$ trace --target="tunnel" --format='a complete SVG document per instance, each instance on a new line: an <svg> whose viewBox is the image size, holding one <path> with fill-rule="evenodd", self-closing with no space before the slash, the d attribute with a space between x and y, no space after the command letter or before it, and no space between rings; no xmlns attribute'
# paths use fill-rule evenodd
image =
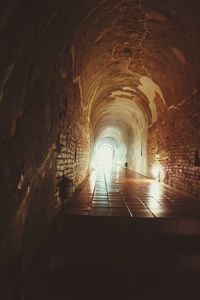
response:
<svg viewBox="0 0 200 300"><path fill-rule="evenodd" d="M100 0L42 0L1 0L0 5L0 175L0 233L1 239L0 254L0 272L2 299L41 299L15 295L19 277L23 281L26 277L27 271L56 218L62 209L63 201L62 197L73 199L84 189L83 185L94 186L90 177L101 164L103 169L96 186L105 180L107 196L111 188L116 191L116 184L124 191L120 183L126 182L120 177L125 171L127 189L130 182L144 180L143 187L153 179L154 192L163 187L169 192L172 188L176 196L180 192L184 193L185 208L190 206L190 197L194 201L198 212L200 196L200 24L199 20L200 4L199 0ZM67 196L62 194L60 185L63 178L68 185ZM118 167L119 173L109 173L113 166ZM138 186L134 191L139 193L144 189Z"/></svg>

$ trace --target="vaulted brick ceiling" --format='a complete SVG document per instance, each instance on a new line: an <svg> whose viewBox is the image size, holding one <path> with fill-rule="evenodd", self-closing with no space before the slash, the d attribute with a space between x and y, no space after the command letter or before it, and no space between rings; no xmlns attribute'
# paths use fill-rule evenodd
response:
<svg viewBox="0 0 200 300"><path fill-rule="evenodd" d="M158 1L154 0L128 1L104 0L106 1L87 1L88 7L82 14L72 40L71 49L73 78L79 86L82 102L82 106L87 112L92 124L94 139L99 140L106 137L118 140L127 145L145 143L148 127L152 125L158 118L160 114L180 105L197 91L199 72L199 58L200 42L196 33L200 31L200 23L198 13L200 6L199 1Z"/></svg>
<svg viewBox="0 0 200 300"><path fill-rule="evenodd" d="M200 23L198 13L200 6L199 1L144 1L117 1L88 1L87 11L83 13L80 22L73 39L71 51L72 55L73 75L80 87L82 99L82 106L89 111L92 123L97 132L104 130L105 126L120 127L124 135L128 127L130 131L136 129L133 121L143 123L143 126L151 126L157 119L157 114L180 104L196 92L199 74L199 58L200 42L196 33L200 31ZM132 119L127 113L127 107L132 110Z"/></svg>
<svg viewBox="0 0 200 300"><path fill-rule="evenodd" d="M20 96L23 98L24 89L31 67L33 71L32 78L47 76L52 77L51 71L54 64L60 62L60 78L65 79L71 71L74 80L79 85L83 108L88 111L88 116L95 105L110 103L117 97L130 99L144 111L145 119L148 115L147 125L151 125L157 118L157 111L155 101L155 94L166 107L176 106L195 93L199 79L199 58L200 42L198 36L200 29L199 13L200 5L198 0L186 1L179 0L173 1L140 0L128 1L113 0L97 1L74 1L74 3L67 3L63 1L33 1L32 4L20 0L12 3L4 0L1 5L1 25L0 29L3 33L2 43L6 46L1 49L1 89L0 98L2 102L5 96L5 87L16 86L11 78L15 77ZM12 119L11 113L2 109L1 118L6 114L6 118ZM19 115L23 113L19 101L15 105ZM16 28L11 25L11 18L13 23L18 22ZM71 65L66 63L71 55ZM13 36L14 41L9 39L9 34ZM16 126L10 123L11 128ZM17 65L21 72L17 71ZM33 53L36 49L38 54Z"/></svg>
<svg viewBox="0 0 200 300"><path fill-rule="evenodd" d="M199 18L200 2L196 0L186 1L178 0L174 1L166 0L141 0L127 1L117 0L91 1L87 0L83 1L78 0L72 1L55 0L33 1L17 0L15 1L2 1L0 9L1 19L0 27L1 39L0 58L1 56L0 77L0 141L8 140L12 137L23 140L23 145L19 146L20 161L35 143L42 144L47 150L55 139L58 125L58 100L64 107L67 98L67 108L68 112L73 109L74 101L79 101L79 105L87 115L91 122L94 138L123 136L128 145L128 136L137 137L157 120L160 114L164 114L170 109L181 105L197 91L199 85L200 55L200 22ZM45 121L40 121L44 116L37 112L44 103ZM109 131L105 131L106 128L118 128L118 133ZM32 131L32 137L27 136L27 130ZM45 149L43 155L42 161L46 155ZM34 160L38 161L37 154ZM38 120L33 122L27 120Z"/></svg>
<svg viewBox="0 0 200 300"><path fill-rule="evenodd" d="M200 23L198 13L200 6L199 1L172 1L133 1L110 1L92 2L92 6L82 18L73 42L73 47L74 67L75 75L80 82L82 87L84 106L88 106L91 100L96 101L109 97L115 90L130 89L135 97L136 94L138 101L146 99L147 93L151 89L157 92L163 100L167 107L175 105L191 95L194 91L196 87L196 80L198 76L199 52L200 44L197 33L200 29ZM150 101L154 99L147 99Z"/></svg>

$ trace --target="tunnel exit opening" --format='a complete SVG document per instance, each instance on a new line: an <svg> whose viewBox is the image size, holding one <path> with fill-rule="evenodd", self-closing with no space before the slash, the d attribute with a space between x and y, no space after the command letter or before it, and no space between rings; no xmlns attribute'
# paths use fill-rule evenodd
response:
<svg viewBox="0 0 200 300"><path fill-rule="evenodd" d="M114 150L112 145L110 144L103 144L99 146L98 161L98 165L104 165L109 167L112 166L113 162L114 154Z"/></svg>

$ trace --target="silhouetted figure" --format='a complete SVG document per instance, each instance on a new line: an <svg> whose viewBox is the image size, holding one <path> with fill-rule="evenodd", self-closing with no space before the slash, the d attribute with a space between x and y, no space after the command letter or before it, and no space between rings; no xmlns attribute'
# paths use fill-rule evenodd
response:
<svg viewBox="0 0 200 300"><path fill-rule="evenodd" d="M127 161L126 163L125 161L125 167L127 170L128 165Z"/></svg>

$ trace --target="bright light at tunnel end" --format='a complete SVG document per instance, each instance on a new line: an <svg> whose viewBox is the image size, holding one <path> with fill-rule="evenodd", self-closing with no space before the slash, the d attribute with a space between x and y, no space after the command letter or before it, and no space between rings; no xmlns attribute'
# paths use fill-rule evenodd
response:
<svg viewBox="0 0 200 300"><path fill-rule="evenodd" d="M99 151L98 164L102 164L107 166L111 166L113 162L113 150L109 144L103 144L102 146L101 144Z"/></svg>
<svg viewBox="0 0 200 300"><path fill-rule="evenodd" d="M159 181L160 181L161 171L161 167L158 165L154 165L152 168L152 173L153 177Z"/></svg>

